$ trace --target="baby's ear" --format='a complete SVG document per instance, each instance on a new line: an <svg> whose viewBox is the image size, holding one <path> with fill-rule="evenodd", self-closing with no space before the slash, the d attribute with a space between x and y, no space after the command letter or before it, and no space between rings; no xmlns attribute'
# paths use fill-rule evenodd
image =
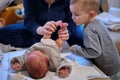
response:
<svg viewBox="0 0 120 80"><path fill-rule="evenodd" d="M95 11L90 11L89 14L89 18L92 19L94 18L96 14Z"/></svg>

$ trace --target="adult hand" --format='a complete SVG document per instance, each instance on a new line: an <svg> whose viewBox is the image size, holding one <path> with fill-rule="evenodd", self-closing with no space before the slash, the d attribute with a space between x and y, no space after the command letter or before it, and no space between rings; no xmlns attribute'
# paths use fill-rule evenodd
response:
<svg viewBox="0 0 120 80"><path fill-rule="evenodd" d="M38 27L37 29L37 33L41 35L44 35L43 39L44 38L50 38L52 33L56 31L58 25L57 25L55 21L49 21L42 27Z"/></svg>
<svg viewBox="0 0 120 80"><path fill-rule="evenodd" d="M68 25L69 24L61 21L57 21L57 25L61 26L60 27L60 30L58 32L59 38L60 38L65 41L66 40L70 39L69 38L69 35L67 27Z"/></svg>
<svg viewBox="0 0 120 80"><path fill-rule="evenodd" d="M43 39L44 38L51 38L51 34L56 31L57 27L60 26L61 28L58 32L59 38L61 38L63 40L68 40L69 38L69 34L67 29L68 23L64 23L60 20L56 22L54 21L49 21L42 27L38 27L37 29L37 33L40 35L44 35Z"/></svg>

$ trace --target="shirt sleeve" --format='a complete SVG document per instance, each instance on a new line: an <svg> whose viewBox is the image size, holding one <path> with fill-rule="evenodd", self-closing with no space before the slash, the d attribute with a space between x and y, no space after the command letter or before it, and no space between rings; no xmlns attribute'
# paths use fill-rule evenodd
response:
<svg viewBox="0 0 120 80"><path fill-rule="evenodd" d="M84 37L84 47L78 46L79 45L74 45L71 50L72 52L78 55L88 58L95 58L101 55L102 51L100 41L98 34L94 31L90 30L87 30Z"/></svg>
<svg viewBox="0 0 120 80"><path fill-rule="evenodd" d="M36 30L39 25L35 20L34 11L34 9L33 4L34 6L33 1L35 0L24 0L23 2L25 15L24 22L24 24L27 30L32 33L32 34L37 35Z"/></svg>

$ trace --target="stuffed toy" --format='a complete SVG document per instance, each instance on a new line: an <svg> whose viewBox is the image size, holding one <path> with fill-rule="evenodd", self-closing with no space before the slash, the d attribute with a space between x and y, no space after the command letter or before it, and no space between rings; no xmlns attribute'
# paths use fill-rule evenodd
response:
<svg viewBox="0 0 120 80"><path fill-rule="evenodd" d="M1 29L4 25L5 27L5 23L6 24L4 19L2 18L0 18L0 27Z"/></svg>
<svg viewBox="0 0 120 80"><path fill-rule="evenodd" d="M17 23L22 21L23 23L24 15L24 11L23 4L20 4L16 6L12 6L8 7L4 10L2 12L0 15L0 17L5 21L0 21L3 25L3 26L11 24Z"/></svg>
<svg viewBox="0 0 120 80"><path fill-rule="evenodd" d="M2 11L11 4L14 0L0 0L0 15Z"/></svg>

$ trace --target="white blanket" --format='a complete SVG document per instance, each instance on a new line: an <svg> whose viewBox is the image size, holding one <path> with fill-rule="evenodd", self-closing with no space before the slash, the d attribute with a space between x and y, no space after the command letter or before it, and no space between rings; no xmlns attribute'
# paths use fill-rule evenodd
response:
<svg viewBox="0 0 120 80"><path fill-rule="evenodd" d="M104 13L101 13L97 16L95 17L97 18L104 22L104 23L108 29L112 30L116 30L114 31L119 30L120 30L120 18L118 18L106 12L102 12Z"/></svg>
<svg viewBox="0 0 120 80"><path fill-rule="evenodd" d="M70 62L72 66L72 70L70 75L68 76L70 77L67 77L63 79L64 78L58 78L60 77L56 76L54 72L48 72L46 76L43 78L38 80L88 80L88 78L92 78L96 77L99 78L97 77L102 78L109 78L97 68L90 62L84 58L83 57L79 57L70 53L61 53L61 56L67 58ZM14 72L10 67L9 63L12 57L19 56L19 55L23 55L25 51L26 50L20 50L22 51L18 51L5 53L4 54L2 62L0 66L0 80L35 80L33 79L28 76L26 71L19 73L14 73Z"/></svg>

